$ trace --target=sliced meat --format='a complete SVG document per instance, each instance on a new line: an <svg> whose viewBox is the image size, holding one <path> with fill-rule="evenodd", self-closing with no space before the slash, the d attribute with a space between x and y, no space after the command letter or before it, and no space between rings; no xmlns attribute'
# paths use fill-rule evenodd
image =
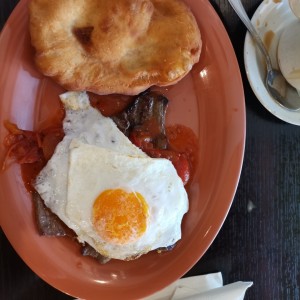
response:
<svg viewBox="0 0 300 300"><path fill-rule="evenodd" d="M113 117L112 118L120 130L127 136L135 132L137 136L139 133L143 133L144 136L146 132L150 136L146 137L151 140L151 144L156 148L162 149L166 149L167 145L167 139L165 133L165 119L166 111L168 103L168 99L164 96L155 92L147 90L143 93L137 96L131 105L125 110L121 113Z"/></svg>
<svg viewBox="0 0 300 300"><path fill-rule="evenodd" d="M107 262L111 259L104 256L99 253L92 247L88 244L86 243L82 248L81 252L83 256L90 256L96 259L102 264L108 263Z"/></svg>
<svg viewBox="0 0 300 300"><path fill-rule="evenodd" d="M38 230L41 235L50 236L66 236L75 237L75 233L64 224L49 208L47 208L39 194L35 191L33 194L33 201L35 209L35 217Z"/></svg>

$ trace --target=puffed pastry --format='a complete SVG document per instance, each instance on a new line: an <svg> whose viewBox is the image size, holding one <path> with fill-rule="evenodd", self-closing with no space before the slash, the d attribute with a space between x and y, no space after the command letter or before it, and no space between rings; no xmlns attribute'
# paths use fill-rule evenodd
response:
<svg viewBox="0 0 300 300"><path fill-rule="evenodd" d="M50 77L66 89L76 91L84 90L103 95L115 93L131 95L135 95L154 85L165 86L174 84L185 76L199 60L202 44L200 31L195 18L185 3L180 0L39 0L32 0L29 5L30 19L29 25L32 45L35 49L35 62L40 71L45 75Z"/></svg>

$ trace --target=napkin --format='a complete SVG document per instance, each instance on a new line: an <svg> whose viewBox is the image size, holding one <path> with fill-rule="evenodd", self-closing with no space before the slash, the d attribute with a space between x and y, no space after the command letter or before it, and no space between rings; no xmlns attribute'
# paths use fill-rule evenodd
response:
<svg viewBox="0 0 300 300"><path fill-rule="evenodd" d="M167 287L160 291L150 296L143 299L144 300L240 300L244 299L244 296L247 289L252 286L253 282L243 282L239 281L234 283L223 286L223 281L221 272L211 274L189 277L180 279L176 281Z"/></svg>

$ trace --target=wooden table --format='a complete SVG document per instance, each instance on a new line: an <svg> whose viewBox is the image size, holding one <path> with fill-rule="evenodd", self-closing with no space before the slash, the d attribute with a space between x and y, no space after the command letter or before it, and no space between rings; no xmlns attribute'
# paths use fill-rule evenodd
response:
<svg viewBox="0 0 300 300"><path fill-rule="evenodd" d="M233 44L239 62L244 84L246 103L247 127L247 133L245 155L242 173L236 195L227 219L217 237L207 252L200 260L185 276L190 276L218 271L222 272L225 284L240 280L245 281L253 281L254 285L248 290L245 300L271 299L300 300L300 148L300 127L288 124L277 119L268 112L259 102L252 91L246 78L243 61L243 47L246 30L226 0L212 0L211 3L224 23ZM16 299L71 299L50 286L42 280L29 269L14 251L1 230L0 232L0 298L9 300ZM0 29L2 27L18 0L0 0ZM260 0L242 0L248 13L251 16L260 3ZM255 205L253 209L249 210L249 205Z"/></svg>

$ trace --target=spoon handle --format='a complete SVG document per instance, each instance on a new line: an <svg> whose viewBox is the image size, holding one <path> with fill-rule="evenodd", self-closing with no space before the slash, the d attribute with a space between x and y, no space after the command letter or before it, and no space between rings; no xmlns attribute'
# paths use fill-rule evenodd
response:
<svg viewBox="0 0 300 300"><path fill-rule="evenodd" d="M263 55L265 56L267 65L267 70L271 72L272 68L271 60L267 51L259 35L254 27L251 22L245 10L241 1L239 0L228 0L228 1L246 27L257 44Z"/></svg>

